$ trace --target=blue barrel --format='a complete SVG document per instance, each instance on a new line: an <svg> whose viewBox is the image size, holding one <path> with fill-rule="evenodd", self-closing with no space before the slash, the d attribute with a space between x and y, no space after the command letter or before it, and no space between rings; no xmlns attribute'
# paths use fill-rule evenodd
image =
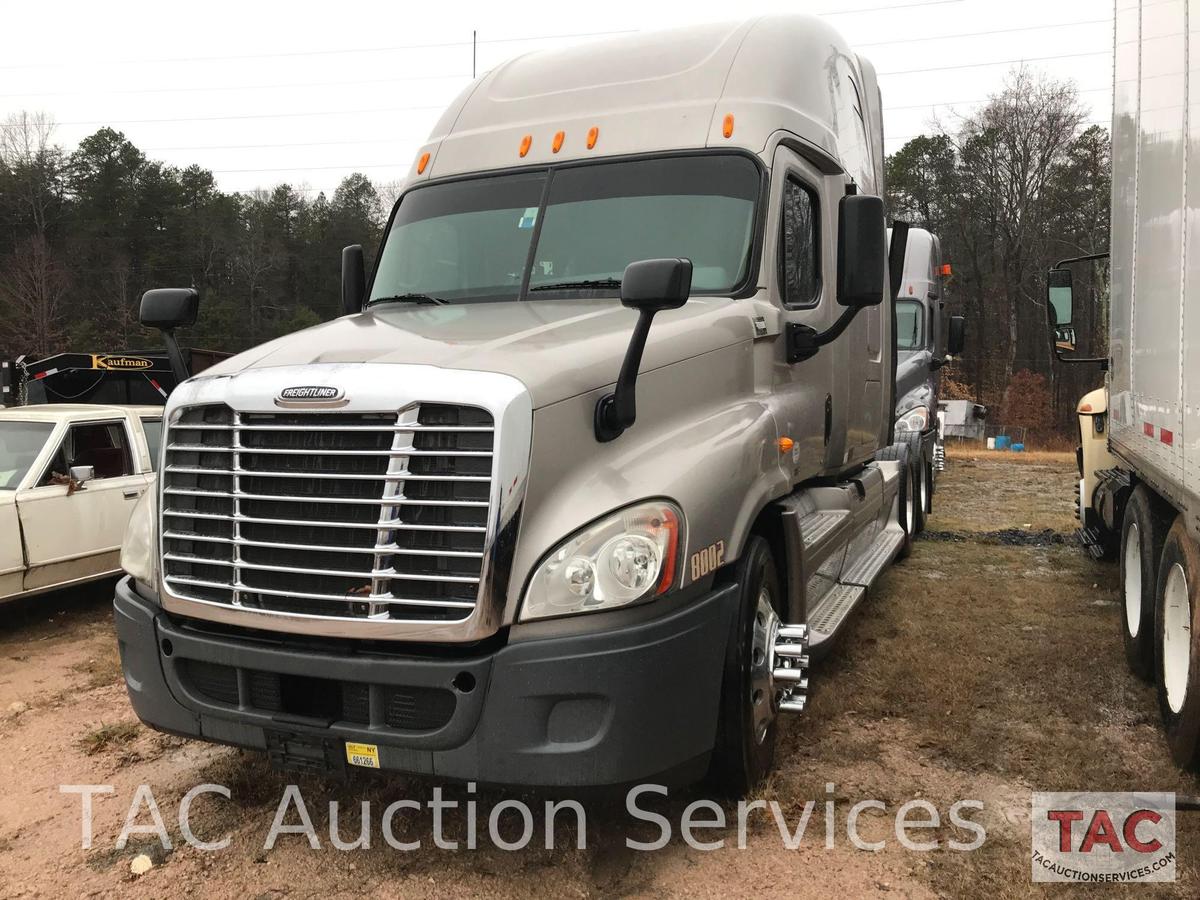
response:
<svg viewBox="0 0 1200 900"><path fill-rule="evenodd" d="M1022 443L1014 443L1011 448L1013 452L1023 452L1025 449L1025 445Z"/></svg>
<svg viewBox="0 0 1200 900"><path fill-rule="evenodd" d="M1006 435L998 435L995 440L995 446L996 450L1005 450L1010 449L1012 441L1010 436Z"/></svg>

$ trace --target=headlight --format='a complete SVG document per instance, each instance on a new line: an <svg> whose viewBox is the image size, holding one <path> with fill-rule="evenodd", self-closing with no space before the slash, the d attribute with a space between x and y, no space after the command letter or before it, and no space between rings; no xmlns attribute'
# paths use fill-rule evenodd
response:
<svg viewBox="0 0 1200 900"><path fill-rule="evenodd" d="M653 501L634 505L604 518L577 533L554 550L535 571L525 595L520 618L526 620L619 608L666 592L674 583L682 517L680 510L671 503Z"/></svg>
<svg viewBox="0 0 1200 900"><path fill-rule="evenodd" d="M157 582L157 548L155 538L155 531L157 515L156 485L151 483L135 503L126 530L120 556L120 564L122 569L144 585L153 588Z"/></svg>
<svg viewBox="0 0 1200 900"><path fill-rule="evenodd" d="M896 431L922 432L928 427L929 419L929 409L924 406L918 406L908 411L898 418L896 424Z"/></svg>

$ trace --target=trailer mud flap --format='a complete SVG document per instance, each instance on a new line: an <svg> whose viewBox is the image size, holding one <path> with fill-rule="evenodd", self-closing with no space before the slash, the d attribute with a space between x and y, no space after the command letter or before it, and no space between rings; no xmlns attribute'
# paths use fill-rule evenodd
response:
<svg viewBox="0 0 1200 900"><path fill-rule="evenodd" d="M272 767L280 771L315 775L343 779L347 777L345 741L287 732L266 730L265 734L267 751Z"/></svg>

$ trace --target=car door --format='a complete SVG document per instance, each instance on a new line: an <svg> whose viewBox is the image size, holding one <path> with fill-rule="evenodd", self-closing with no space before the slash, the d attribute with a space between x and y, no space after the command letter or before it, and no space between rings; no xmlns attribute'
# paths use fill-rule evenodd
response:
<svg viewBox="0 0 1200 900"><path fill-rule="evenodd" d="M16 497L28 565L23 589L32 590L118 571L120 547L131 510L138 496L146 489L149 475L137 472L132 436L125 418L71 422L65 431L58 449L33 486L19 491ZM71 484L68 477L72 466L92 466L96 476L82 485Z"/></svg>
<svg viewBox="0 0 1200 900"><path fill-rule="evenodd" d="M16 499L19 488L29 482L30 473L48 454L47 446L55 437L55 424L51 422L24 420L6 416L0 418L0 601L24 591L25 558Z"/></svg>

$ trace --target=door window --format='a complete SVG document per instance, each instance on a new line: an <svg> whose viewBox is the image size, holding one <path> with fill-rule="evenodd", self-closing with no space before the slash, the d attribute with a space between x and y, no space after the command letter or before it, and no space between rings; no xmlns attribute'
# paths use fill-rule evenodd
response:
<svg viewBox="0 0 1200 900"><path fill-rule="evenodd" d="M55 484L55 475L67 476L73 466L93 466L96 479L119 477L133 474L132 457L126 429L120 422L84 423L72 425L38 485Z"/></svg>
<svg viewBox="0 0 1200 900"><path fill-rule="evenodd" d="M162 419L142 419L141 422L146 439L150 457L151 469L157 472L162 435Z"/></svg>
<svg viewBox="0 0 1200 900"><path fill-rule="evenodd" d="M814 305L817 301L820 288L820 253L818 201L814 192L797 179L789 177L784 187L781 218L780 279L784 305L794 308Z"/></svg>

